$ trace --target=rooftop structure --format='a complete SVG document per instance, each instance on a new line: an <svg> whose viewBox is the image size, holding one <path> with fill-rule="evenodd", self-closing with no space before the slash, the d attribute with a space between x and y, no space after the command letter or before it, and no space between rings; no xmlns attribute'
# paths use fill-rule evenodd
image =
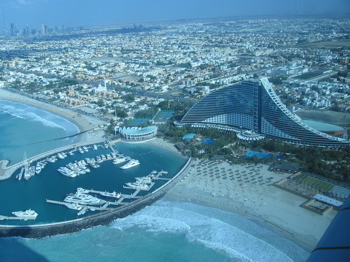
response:
<svg viewBox="0 0 350 262"><path fill-rule="evenodd" d="M321 132L334 136L345 138L347 138L347 134L346 129L340 126L335 125L321 122L310 120L304 120L304 123L312 127Z"/></svg>
<svg viewBox="0 0 350 262"><path fill-rule="evenodd" d="M237 127L242 130L250 130L255 133L264 135L269 138L278 139L297 144L324 146L341 147L348 147L349 140L332 136L319 131L303 122L300 118L288 110L273 90L272 86L267 79L253 79L219 89L211 93L202 99L192 107L182 119L180 124L205 125L216 125Z"/></svg>
<svg viewBox="0 0 350 262"><path fill-rule="evenodd" d="M119 131L121 135L121 136L127 140L134 141L141 141L148 140L155 137L157 133L157 126L147 126L149 127L142 128L136 127L124 128L120 128Z"/></svg>

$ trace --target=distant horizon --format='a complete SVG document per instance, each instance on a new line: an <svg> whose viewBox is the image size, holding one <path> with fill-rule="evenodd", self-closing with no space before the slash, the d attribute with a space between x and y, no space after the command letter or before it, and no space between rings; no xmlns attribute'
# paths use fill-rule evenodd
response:
<svg viewBox="0 0 350 262"><path fill-rule="evenodd" d="M194 0L190 1L180 0L176 1L158 0L151 0L147 2L140 0L132 0L127 2L115 0L101 0L98 2L86 0L4 0L0 5L2 16L0 24L0 30L2 33L5 29L9 29L11 24L20 30L26 27L33 29L39 29L43 24L49 27L81 27L110 26L134 24L154 24L171 22L185 20L202 20L238 18L271 17L285 18L315 16L321 16L332 17L338 16L342 18L350 17L350 1L344 0L311 0L304 2L301 0L294 1L288 0L248 0L243 3L238 0Z"/></svg>
<svg viewBox="0 0 350 262"><path fill-rule="evenodd" d="M55 25L41 23L34 27L28 27L31 29L35 29L40 30L42 25L52 28L60 27L71 28L78 29L76 28L88 29L99 28L118 27L127 28L140 25L145 26L153 26L165 24L183 23L188 22L188 23L197 21L200 22L219 21L246 20L253 20L276 19L311 19L315 18L336 19L345 19L350 18L350 12L343 12L345 13L333 14L321 14L291 15L268 15L270 14L262 15L237 15L233 16L211 17L185 18L174 19L164 20L148 20L140 21L118 22L111 24L87 24L75 25L63 24L63 23ZM23 27L19 26L15 23L13 23L19 31L29 25L24 25ZM5 27L0 25L0 35L5 31ZM11 23L7 25L7 29L10 29Z"/></svg>

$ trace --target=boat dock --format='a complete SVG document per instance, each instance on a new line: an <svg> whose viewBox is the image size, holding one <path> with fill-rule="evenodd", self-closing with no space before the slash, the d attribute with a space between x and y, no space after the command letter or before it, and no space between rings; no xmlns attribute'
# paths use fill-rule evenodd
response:
<svg viewBox="0 0 350 262"><path fill-rule="evenodd" d="M128 189L137 190L128 198L136 198L136 196L141 190L144 191L148 191L153 187L155 183L153 182L146 188L139 187L137 186L133 187L127 186L123 186L123 188Z"/></svg>
<svg viewBox="0 0 350 262"><path fill-rule="evenodd" d="M89 210L93 211L97 210L102 211L113 210L113 208L108 208L108 206L112 204L112 205L116 205L116 202L109 202L107 201L104 205L99 207L95 206L91 206L79 204L79 206L83 207L78 213L78 215L82 215L83 214L87 211ZM66 205L71 203L65 202L52 200L46 199L46 202L49 203L61 205L67 206Z"/></svg>
<svg viewBox="0 0 350 262"><path fill-rule="evenodd" d="M159 178L153 178L154 180L158 180L169 181L172 179L168 178L163 178L157 177Z"/></svg>
<svg viewBox="0 0 350 262"><path fill-rule="evenodd" d="M111 142L112 141L107 140L107 143L109 147L112 151L114 154L118 154L118 153L114 148Z"/></svg>
<svg viewBox="0 0 350 262"><path fill-rule="evenodd" d="M80 146L84 146L101 143L105 141L104 139L99 139L99 140L84 142L79 143L58 148L48 151L30 158L29 158L24 161L22 161L11 166L8 166L9 162L8 160L0 160L0 180L4 180L10 178L18 168L23 167L27 162L30 163L37 161L41 159L44 159L52 155L56 154L60 152L69 150L70 151L74 150Z"/></svg>
<svg viewBox="0 0 350 262"><path fill-rule="evenodd" d="M103 195L107 192L105 191L99 191L91 189L83 189L85 192L90 193L100 194L101 196L115 198L119 199L120 198L124 195L120 194L118 194L114 196L112 195L107 195L109 196Z"/></svg>

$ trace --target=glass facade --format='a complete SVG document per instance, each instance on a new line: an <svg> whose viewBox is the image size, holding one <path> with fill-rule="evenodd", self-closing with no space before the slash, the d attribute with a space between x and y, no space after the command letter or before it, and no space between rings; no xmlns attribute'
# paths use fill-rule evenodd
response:
<svg viewBox="0 0 350 262"><path fill-rule="evenodd" d="M328 146L346 147L350 144L348 140L335 137L322 133L307 125L300 119L288 110L275 93L267 79L244 81L235 85L222 88L211 93L202 99L190 109L181 121L181 124L215 124L233 126L245 130L251 130L259 134L263 134L267 137L284 140L292 143L313 145Z"/></svg>

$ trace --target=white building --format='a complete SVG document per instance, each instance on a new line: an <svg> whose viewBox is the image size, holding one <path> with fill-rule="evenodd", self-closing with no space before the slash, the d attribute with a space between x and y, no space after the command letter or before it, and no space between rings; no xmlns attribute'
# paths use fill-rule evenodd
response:
<svg viewBox="0 0 350 262"><path fill-rule="evenodd" d="M123 127L119 129L119 132L124 139L132 141L143 141L148 140L155 137L157 133L157 126L149 126L144 128L136 127L128 127L130 128Z"/></svg>

